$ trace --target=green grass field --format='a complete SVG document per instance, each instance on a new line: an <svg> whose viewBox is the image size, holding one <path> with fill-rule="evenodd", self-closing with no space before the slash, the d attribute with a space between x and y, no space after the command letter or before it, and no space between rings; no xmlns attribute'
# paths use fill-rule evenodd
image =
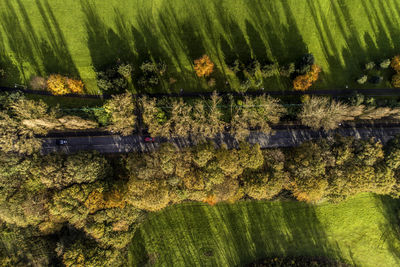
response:
<svg viewBox="0 0 400 267"><path fill-rule="evenodd" d="M324 256L343 260L358 266L400 266L400 245L398 227L395 217L399 210L399 201L388 198L383 198L369 194L362 194L354 198L339 204L325 204L313 206L297 202L261 202L251 201L232 204L220 204L212 207L204 204L186 204L170 207L158 213L151 214L138 231L130 247L129 260L131 266L142 266L145 261L144 255L148 255L157 266L239 266L267 256Z"/></svg>
<svg viewBox="0 0 400 267"><path fill-rule="evenodd" d="M179 80L176 84L158 89L165 91L178 91L183 88L187 91L207 90L206 83L195 77L192 67L193 60L205 53L209 55L218 67L215 73L217 77L225 77L225 62L237 58L247 61L251 57L261 61L276 60L283 64L293 61L308 51L314 54L324 72L321 79L313 88L343 88L346 84L351 88L356 87L355 79L361 75L364 64L372 60L378 61L392 56L400 50L400 28L398 24L400 17L400 3L396 0L283 0L196 0L110 0L104 1L82 0L0 0L0 61L9 73L3 84L12 84L16 81L25 82L33 75L44 75L57 72L81 77L87 85L89 93L98 93L95 78L94 67L100 68L114 62L117 58L134 63L136 70L143 61L163 59L169 66L168 75ZM288 81L275 78L266 81L265 88L280 90L291 89ZM221 89L224 83L219 83L216 88ZM379 87L390 85L387 81ZM385 72L384 77L391 76Z"/></svg>

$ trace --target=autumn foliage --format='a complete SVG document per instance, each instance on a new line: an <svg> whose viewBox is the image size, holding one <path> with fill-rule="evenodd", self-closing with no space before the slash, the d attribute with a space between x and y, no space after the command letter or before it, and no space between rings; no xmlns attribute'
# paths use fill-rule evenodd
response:
<svg viewBox="0 0 400 267"><path fill-rule="evenodd" d="M47 86L50 91L52 94L57 95L62 95L70 93L78 94L82 94L84 91L84 85L82 81L68 78L59 74L54 74L49 76L47 80Z"/></svg>
<svg viewBox="0 0 400 267"><path fill-rule="evenodd" d="M396 55L398 56L395 56L392 60L390 65L395 71L399 73L400 71L400 55Z"/></svg>
<svg viewBox="0 0 400 267"><path fill-rule="evenodd" d="M307 73L303 75L301 75L295 78L293 82L294 89L298 91L304 91L311 87L314 82L318 80L319 74L321 72L321 68L318 65L314 64L311 66L311 70Z"/></svg>
<svg viewBox="0 0 400 267"><path fill-rule="evenodd" d="M194 60L195 65L194 68L198 77L206 77L210 75L213 72L214 64L207 55L203 55L201 58Z"/></svg>

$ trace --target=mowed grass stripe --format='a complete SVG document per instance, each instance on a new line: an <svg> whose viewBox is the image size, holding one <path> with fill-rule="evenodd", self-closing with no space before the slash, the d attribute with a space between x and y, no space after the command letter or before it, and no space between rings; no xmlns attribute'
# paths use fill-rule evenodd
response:
<svg viewBox="0 0 400 267"><path fill-rule="evenodd" d="M315 206L296 202L271 202L253 201L239 202L235 204L221 204L211 206L195 203L172 206L158 213L151 214L139 229L130 247L130 266L143 265L143 257L149 253L155 261L156 266L236 266L246 264L258 258L273 256L322 256L345 260L361 266L395 266L400 263L396 252L400 247L398 228L393 228L391 217L396 216L399 208L399 201L380 197L370 194L363 194L338 204L324 204ZM207 251L212 251L212 255L207 255Z"/></svg>
<svg viewBox="0 0 400 267"><path fill-rule="evenodd" d="M193 59L207 53L217 65L215 76L219 78L218 88L222 88L224 79L233 79L226 70L226 62L232 62L235 57L247 62L251 57L263 61L278 61L283 64L296 60L307 52L313 53L324 72L321 79L313 88L358 87L354 80L361 74L364 64L372 60L379 61L400 52L400 30L398 26L400 15L400 3L396 0L381 1L377 0L287 0L283 1L269 0L198 0L115 0L103 1L83 0L79 1L67 0L0 0L0 61L10 73L3 84L11 85L15 82L26 82L33 75L45 75L58 72L81 77L86 83L90 93L98 93L94 70L114 63L118 59L131 62L137 69L144 60L162 60L169 64L169 76L176 78L179 82L158 89L166 92L179 90L192 91L210 90L205 81L196 77L193 70ZM283 79L274 78L266 80L264 86L269 89L284 90L290 89L290 81ZM389 82L380 86L389 86Z"/></svg>

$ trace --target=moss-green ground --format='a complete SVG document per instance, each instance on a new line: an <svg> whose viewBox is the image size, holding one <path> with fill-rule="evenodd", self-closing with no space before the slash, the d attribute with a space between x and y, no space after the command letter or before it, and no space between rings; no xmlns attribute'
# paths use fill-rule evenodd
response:
<svg viewBox="0 0 400 267"><path fill-rule="evenodd" d="M273 256L322 256L341 259L358 266L400 266L400 245L398 228L395 218L399 210L399 201L388 198L383 198L369 194L362 194L354 198L339 204L325 204L314 206L296 202L283 202L251 201L211 206L204 204L187 204L172 206L158 213L151 214L138 230L130 247L129 260L131 266L143 266L146 254L158 266L239 266L253 261L258 258Z"/></svg>
<svg viewBox="0 0 400 267"><path fill-rule="evenodd" d="M134 63L137 70L142 61L163 59L170 67L167 75L179 81L173 85L166 84L157 91L178 91L183 88L187 91L210 90L203 81L196 78L192 68L193 59L207 53L218 67L214 74L221 82L217 84L218 89L222 89L225 75L225 62L237 58L247 61L252 57L264 61L278 60L282 65L296 60L307 51L313 53L324 72L321 80L313 88L343 88L346 84L351 88L358 87L354 80L361 75L364 64L371 60L379 61L400 52L400 28L398 24L400 16L400 2L396 0L287 0L281 1L273 0L119 0L95 1L91 0L0 0L0 60L9 72L3 84L12 84L16 81L27 80L34 74L44 75L57 72L81 77L87 85L89 93L98 93L93 69L115 62L117 58ZM273 78L264 82L267 89L285 90L290 89L290 81ZM384 77L390 77L391 73L385 72ZM387 81L379 87L389 86Z"/></svg>

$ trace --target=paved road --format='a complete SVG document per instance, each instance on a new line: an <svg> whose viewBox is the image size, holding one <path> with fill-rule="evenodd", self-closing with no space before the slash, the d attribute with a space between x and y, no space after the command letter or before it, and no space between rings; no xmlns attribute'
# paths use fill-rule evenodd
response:
<svg viewBox="0 0 400 267"><path fill-rule="evenodd" d="M385 143L394 137L400 134L400 124L396 125L367 126L359 127L343 127L329 133L321 131L315 131L305 128L292 127L288 126L277 129L270 135L255 131L249 135L248 142L253 144L258 143L263 148L290 147L297 146L306 141L332 136L338 134L345 136L353 136L359 139L367 139L373 137L383 143ZM55 141L61 137L54 137L44 138L43 148L42 153L61 152L72 153L84 150L96 150L102 153L122 153L135 151L144 152L152 151L165 142L171 142L179 147L192 146L195 142L189 138L177 138L169 140L160 138L153 143L145 143L142 136L134 135L125 137L117 135L105 135L100 136L64 137L68 142L68 146L58 146ZM237 142L227 134L222 134L213 140L219 145L225 144L230 148L237 146Z"/></svg>

